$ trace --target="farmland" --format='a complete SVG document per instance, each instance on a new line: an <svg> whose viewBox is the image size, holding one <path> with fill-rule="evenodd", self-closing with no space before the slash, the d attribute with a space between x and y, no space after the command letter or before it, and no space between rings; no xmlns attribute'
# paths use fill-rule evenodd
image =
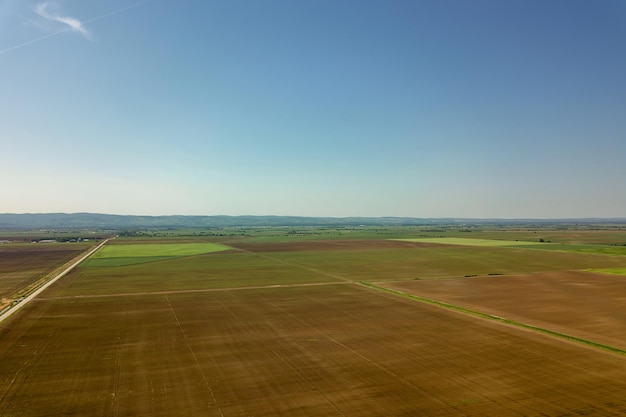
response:
<svg viewBox="0 0 626 417"><path fill-rule="evenodd" d="M26 243L21 240L14 243L7 243L0 245L0 310L11 302L24 294L41 280L56 269L80 254L89 247L90 243Z"/></svg>
<svg viewBox="0 0 626 417"><path fill-rule="evenodd" d="M621 239L613 229L605 245L595 244L600 232L572 231L543 231L543 235L561 236L558 245L589 245L599 250L589 252L543 249L545 243L519 247L520 231L483 231L476 243L454 233L443 236L457 241L399 241L386 238L423 239L427 231L415 230L412 236L399 236L404 229L375 238L370 230L347 239L344 232L313 240L310 233L245 236L115 239L0 326L0 416L110 416L279 416L377 416L381 415L474 416L553 416L580 415L617 416L626 414L626 356L418 300L422 297L496 316L626 350L621 336L626 328L626 277L596 271L626 271L626 256L601 251ZM364 285L369 283L419 297L414 299Z"/></svg>
<svg viewBox="0 0 626 417"><path fill-rule="evenodd" d="M560 271L529 274L513 275L505 277L487 276L431 281L421 281L390 283L384 286L391 288L498 316L610 345L626 350L626 342L623 337L626 332L626 315L623 310L626 292L626 278L622 276L610 275L581 271Z"/></svg>

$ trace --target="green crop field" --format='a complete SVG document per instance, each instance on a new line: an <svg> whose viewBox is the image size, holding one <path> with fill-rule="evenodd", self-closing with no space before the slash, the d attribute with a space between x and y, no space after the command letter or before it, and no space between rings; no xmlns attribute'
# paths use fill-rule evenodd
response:
<svg viewBox="0 0 626 417"><path fill-rule="evenodd" d="M608 274L619 275L626 276L626 267L624 268L612 268L594 269L590 269L591 272L594 272Z"/></svg>
<svg viewBox="0 0 626 417"><path fill-rule="evenodd" d="M563 244L545 244L543 245L521 245L516 247L520 248L537 249L572 252L596 254L600 254L624 256L626 255L626 246L617 246L601 245L597 244L591 245Z"/></svg>

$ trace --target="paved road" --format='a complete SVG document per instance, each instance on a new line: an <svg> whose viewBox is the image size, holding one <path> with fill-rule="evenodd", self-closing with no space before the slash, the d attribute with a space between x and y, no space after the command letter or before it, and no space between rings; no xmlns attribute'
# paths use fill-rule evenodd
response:
<svg viewBox="0 0 626 417"><path fill-rule="evenodd" d="M109 241L112 239L106 239L101 243L93 249L76 261L69 266L55 277L47 282L31 294L13 306L9 309L4 311L0 317L0 323L15 313L55 282L64 276L68 273L74 268L98 250Z"/></svg>

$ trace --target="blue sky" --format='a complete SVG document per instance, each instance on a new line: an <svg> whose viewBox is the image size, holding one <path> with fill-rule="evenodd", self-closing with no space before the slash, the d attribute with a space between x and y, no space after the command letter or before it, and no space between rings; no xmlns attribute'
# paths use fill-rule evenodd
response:
<svg viewBox="0 0 626 417"><path fill-rule="evenodd" d="M623 1L529 0L251 0L189 1L0 0L0 212L91 212L125 214L188 214L517 218L626 217L626 5Z"/></svg>

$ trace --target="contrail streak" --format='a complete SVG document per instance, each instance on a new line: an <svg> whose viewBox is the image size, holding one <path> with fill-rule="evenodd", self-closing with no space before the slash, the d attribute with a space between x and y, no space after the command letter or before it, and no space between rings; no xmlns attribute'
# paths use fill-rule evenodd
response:
<svg viewBox="0 0 626 417"><path fill-rule="evenodd" d="M118 14L130 9L137 7L141 5L149 2L153 0L143 0L112 12L107 13L103 15L87 20L83 22L85 24L93 22L114 15Z"/></svg>
<svg viewBox="0 0 626 417"><path fill-rule="evenodd" d="M0 51L0 55L41 41L60 34L66 32L73 30L70 26L65 28L57 31L31 40L8 48ZM140 6L153 0L144 0L125 7L90 19L81 23L86 24L106 18L123 12L128 10Z"/></svg>

